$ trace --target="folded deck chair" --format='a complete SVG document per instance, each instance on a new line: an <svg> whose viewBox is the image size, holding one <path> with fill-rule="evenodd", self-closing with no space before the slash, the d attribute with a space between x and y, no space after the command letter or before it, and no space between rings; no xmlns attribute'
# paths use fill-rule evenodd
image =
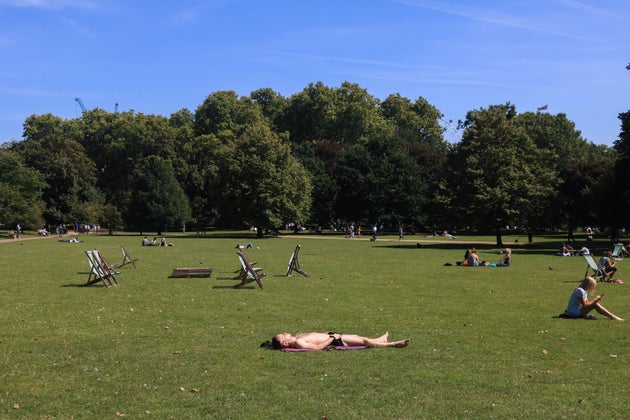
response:
<svg viewBox="0 0 630 420"><path fill-rule="evenodd" d="M623 244L619 243L615 244L612 252L612 256L616 258L622 259L623 257L628 255L628 253L625 248Z"/></svg>
<svg viewBox="0 0 630 420"><path fill-rule="evenodd" d="M289 276L291 275L292 271L295 271L302 275L306 277L309 277L310 275L301 269L298 258L299 252L302 246L298 244L292 254L290 258L286 275Z"/></svg>
<svg viewBox="0 0 630 420"><path fill-rule="evenodd" d="M85 285L91 285L102 281L106 287L116 286L118 283L115 277L114 271L106 266L97 250L87 250L86 253L90 267L90 273L87 281Z"/></svg>
<svg viewBox="0 0 630 420"><path fill-rule="evenodd" d="M101 267L109 277L113 279L117 284L115 276L121 273L115 269L119 267L119 264L111 264L99 250L93 250L93 255L96 261L100 263Z"/></svg>
<svg viewBox="0 0 630 420"><path fill-rule="evenodd" d="M120 246L121 247L121 251L123 255L123 259L122 263L117 266L121 267L127 264L132 264L134 268L136 268L136 264L135 262L139 259L133 259L128 253L124 247L122 243Z"/></svg>
<svg viewBox="0 0 630 420"><path fill-rule="evenodd" d="M586 269L585 276L588 276L590 271L593 277L600 281L611 281L610 275L606 273L604 269L600 264L596 262L592 254L585 254L583 256L587 263L587 267Z"/></svg>
<svg viewBox="0 0 630 420"><path fill-rule="evenodd" d="M237 278L241 282L233 287L236 288L241 288L251 282L255 281L262 290L263 286L261 279L266 275L263 271L262 273L262 268L256 267L252 267L251 263L247 259L242 251L238 250L237 253L241 267L240 273Z"/></svg>

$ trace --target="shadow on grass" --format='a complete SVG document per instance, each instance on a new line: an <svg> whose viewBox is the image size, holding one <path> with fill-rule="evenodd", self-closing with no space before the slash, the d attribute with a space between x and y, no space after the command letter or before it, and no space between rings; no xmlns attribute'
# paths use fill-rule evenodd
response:
<svg viewBox="0 0 630 420"><path fill-rule="evenodd" d="M378 248L403 249L408 250L416 250L420 252L424 249L429 250L460 250L463 252L465 249L474 247L478 250L484 251L500 249L494 245L484 244L478 244L474 242L442 243L386 243L373 243L371 247ZM513 255L523 254L534 255L556 256L560 245L556 243L541 243L539 244L529 244L525 245L521 244L504 244L503 249L510 248ZM597 255L602 254L606 248L592 248L591 252ZM571 258L573 257L564 257L558 256L558 258ZM579 255L573 258L581 258Z"/></svg>
<svg viewBox="0 0 630 420"><path fill-rule="evenodd" d="M60 286L65 288L68 287L73 287L77 288L88 287L102 288L106 288L106 286L102 284L94 284L76 283L67 283L69 284L64 284Z"/></svg>
<svg viewBox="0 0 630 420"><path fill-rule="evenodd" d="M240 288L235 288L234 285L224 285L226 286L220 285L215 285L211 288L214 289L224 289L243 290L254 290L258 288L254 286L244 286Z"/></svg>

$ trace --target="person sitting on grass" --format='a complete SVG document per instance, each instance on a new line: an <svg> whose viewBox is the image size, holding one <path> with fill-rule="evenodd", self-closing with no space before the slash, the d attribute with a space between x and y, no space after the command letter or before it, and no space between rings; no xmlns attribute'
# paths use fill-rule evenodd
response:
<svg viewBox="0 0 630 420"><path fill-rule="evenodd" d="M480 261L476 248L472 248L469 253L468 256L467 262L468 262L467 266L473 267L482 266L487 266L490 264L484 260L485 261Z"/></svg>
<svg viewBox="0 0 630 420"><path fill-rule="evenodd" d="M617 270L616 263L617 262L612 260L612 254L609 250L600 259L599 261L599 265L603 267L603 269L609 278L612 278L615 274Z"/></svg>
<svg viewBox="0 0 630 420"><path fill-rule="evenodd" d="M560 250L557 254L557 255L562 256L573 256L577 253L576 252L570 245L566 244L562 244L562 246Z"/></svg>
<svg viewBox="0 0 630 420"><path fill-rule="evenodd" d="M279 349L288 348L312 350L324 350L332 346L356 346L379 347L394 347L399 348L406 347L411 340L407 339L393 342L388 342L388 332L377 338L369 338L353 334L344 334L333 332L312 332L310 333L302 333L294 336L289 333L281 333L273 337L271 341L266 341L260 346L271 349Z"/></svg>
<svg viewBox="0 0 630 420"><path fill-rule="evenodd" d="M489 265L495 267L508 267L510 266L511 256L511 249L506 247L505 252L503 258L498 262L494 264Z"/></svg>
<svg viewBox="0 0 630 420"><path fill-rule="evenodd" d="M604 296L598 295L592 300L588 301L588 293L593 292L598 282L592 277L585 277L577 288L572 293L569 299L565 315L570 318L585 318L591 310L595 310L599 313L613 320L623 321L623 319L610 312L600 304L600 302Z"/></svg>

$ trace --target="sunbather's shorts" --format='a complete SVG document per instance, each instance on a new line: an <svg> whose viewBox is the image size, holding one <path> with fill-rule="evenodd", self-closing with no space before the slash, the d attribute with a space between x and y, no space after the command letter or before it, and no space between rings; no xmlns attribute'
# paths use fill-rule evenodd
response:
<svg viewBox="0 0 630 420"><path fill-rule="evenodd" d="M343 346L345 345L341 339L334 338L333 342L330 344L333 346ZM328 332L329 336L333 336L336 334L342 335L342 333L334 332Z"/></svg>

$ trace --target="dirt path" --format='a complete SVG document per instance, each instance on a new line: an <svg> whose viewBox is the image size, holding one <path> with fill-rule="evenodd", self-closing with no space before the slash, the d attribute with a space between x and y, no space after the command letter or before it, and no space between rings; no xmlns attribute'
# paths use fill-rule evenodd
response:
<svg viewBox="0 0 630 420"><path fill-rule="evenodd" d="M22 236L21 238L17 239L9 239L11 238L4 239L0 239L0 243L5 243L18 242L30 240L45 239L53 238L57 238L57 236L55 235L48 235L46 236Z"/></svg>

